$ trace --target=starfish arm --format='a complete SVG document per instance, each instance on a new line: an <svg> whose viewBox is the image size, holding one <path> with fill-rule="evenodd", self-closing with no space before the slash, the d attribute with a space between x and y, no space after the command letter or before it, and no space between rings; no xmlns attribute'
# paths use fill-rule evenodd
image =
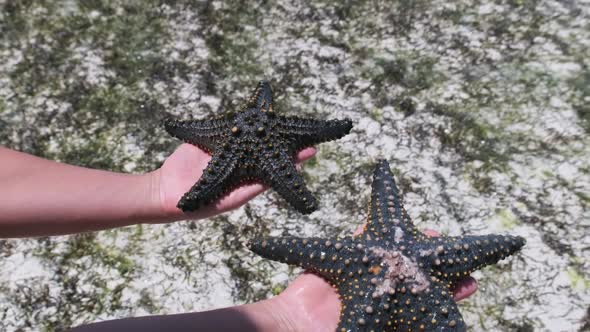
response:
<svg viewBox="0 0 590 332"><path fill-rule="evenodd" d="M393 308L392 302L393 296L379 297L371 299L376 287L370 284L368 288L363 287L363 285L358 283L358 279L349 280L349 287L339 287L338 291L341 302L341 307L339 321L336 331L348 331L352 332L363 331L382 331L386 330L386 326L392 326L389 319Z"/></svg>
<svg viewBox="0 0 590 332"><path fill-rule="evenodd" d="M337 276L343 272L346 266L346 251L353 247L351 238L349 237L339 240L327 240L319 238L277 237L267 237L254 239L248 243L248 248L255 253L265 258L311 270L329 280L334 281Z"/></svg>
<svg viewBox="0 0 590 332"><path fill-rule="evenodd" d="M517 236L493 235L485 235L481 236L467 236L434 238L421 250L421 254L424 264L432 267L438 277L448 281L450 287L461 278L482 267L494 264L520 250L526 242L524 238Z"/></svg>
<svg viewBox="0 0 590 332"><path fill-rule="evenodd" d="M407 292L398 297L398 304L402 310L398 309L395 317L394 324L398 327L398 331L424 331L447 332L460 332L467 331L466 326L449 289L446 284L436 279L432 279L429 287L422 292Z"/></svg>
<svg viewBox="0 0 590 332"><path fill-rule="evenodd" d="M318 208L318 202L309 190L308 190L302 177L297 171L290 157L284 152L277 150L271 152L270 159L261 161L261 166L264 172L260 175L264 183L270 186L292 206L301 213L308 214L314 211Z"/></svg>
<svg viewBox="0 0 590 332"><path fill-rule="evenodd" d="M246 104L246 108L254 108L259 109L262 111L268 111L272 112L272 103L273 99L272 90L268 81L260 81L255 89L249 98Z"/></svg>
<svg viewBox="0 0 590 332"><path fill-rule="evenodd" d="M366 238L380 239L383 238L392 238L397 242L409 241L415 239L421 239L425 237L413 224L410 218L404 208L402 200L391 171L389 164L386 160L380 160L375 168L373 176L371 199L369 205L369 213L365 227L362 236Z"/></svg>
<svg viewBox="0 0 590 332"><path fill-rule="evenodd" d="M210 120L184 120L166 119L164 122L164 127L169 134L188 143L202 147L212 152L216 146L216 142L223 136L228 134L229 130L226 119L221 118L217 118Z"/></svg>
<svg viewBox="0 0 590 332"><path fill-rule="evenodd" d="M290 136L293 143L292 148L294 152L306 147L312 146L321 143L338 139L348 134L352 128L352 122L350 119L338 120L323 120L307 119L296 117L279 117L277 130L283 134Z"/></svg>
<svg viewBox="0 0 590 332"><path fill-rule="evenodd" d="M235 184L233 174L235 170L236 163L236 159L229 156L225 152L221 151L214 154L211 160L205 168L201 177L188 192L185 193L179 201L177 206L184 211L193 211L214 201L230 189Z"/></svg>
<svg viewBox="0 0 590 332"><path fill-rule="evenodd" d="M427 331L452 332L467 331L464 322L450 292L445 284L439 281L430 281L428 288L416 291L411 283L400 284L395 287L395 292L382 294L376 297L372 294L380 294L379 287L366 282L358 283L359 278L348 282L349 287L339 287L339 293L342 303L339 323L337 331L418 331Z"/></svg>

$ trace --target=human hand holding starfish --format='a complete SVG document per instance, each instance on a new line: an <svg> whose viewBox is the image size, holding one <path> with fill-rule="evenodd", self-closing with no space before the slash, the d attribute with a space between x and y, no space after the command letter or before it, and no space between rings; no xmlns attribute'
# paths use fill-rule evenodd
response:
<svg viewBox="0 0 590 332"><path fill-rule="evenodd" d="M174 210L177 198L202 170L208 159L208 155L196 147L184 145L171 155L159 170L143 175L131 175L91 169L58 163L0 147L0 154L4 162L0 167L4 182L5 198L0 204L0 209L4 212L0 217L0 236L32 236L81 232L122 226L143 220L168 221L181 218L181 211ZM205 331L227 326L228 330L277 331L333 331L338 321L340 301L333 287L316 275L306 273L297 279L279 296L256 303L210 311L184 314L132 318L87 325L79 329L86 331L124 331L136 328L146 331L157 331L165 328L179 331L200 328ZM265 189L260 185L248 185L235 190L210 208L207 213L216 214L238 206ZM455 292L455 300L468 296L475 290L475 282L471 279L462 282ZM298 162L310 158L316 151L311 149L301 151L297 157ZM21 209L29 202L35 202L35 208ZM185 177L194 177L184 182L178 180ZM195 167L195 161L200 162L201 167ZM39 190L39 188L51 188L51 190ZM195 217L206 217L204 213ZM430 232L425 232L429 235L437 235Z"/></svg>
<svg viewBox="0 0 590 332"><path fill-rule="evenodd" d="M335 331L338 324L341 304L337 291L324 279L316 274L309 272L304 272L289 285L286 290L277 296L268 300L269 307L274 307L277 312L281 312L280 316L283 326L291 331L330 332ZM477 289L477 283L475 279L469 276L462 279L453 291L453 297L455 301L459 301L468 297L475 293ZM426 229L423 233L431 237L436 237L440 235L437 231ZM362 231L362 227L355 231L356 236Z"/></svg>
<svg viewBox="0 0 590 332"><path fill-rule="evenodd" d="M304 272L301 276L294 280L285 291L275 297L254 303L202 312L129 318L107 321L81 326L73 330L77 332L89 332L141 330L146 332L167 330L180 331L253 331L262 332L267 331L298 332L334 332L338 323L341 304L336 291L327 281L313 273ZM458 301L471 295L476 291L477 285L474 279L466 277L454 291L454 299ZM438 236L437 231L427 230L423 233L430 236Z"/></svg>
<svg viewBox="0 0 590 332"><path fill-rule="evenodd" d="M160 223L191 218L195 219L204 218L239 207L267 188L260 184L248 184L234 189L217 202L195 213L185 214L176 207L179 198L201 175L211 156L195 146L188 144L182 144L168 157L163 166L156 170L145 174L127 174L70 165L41 158L28 154L0 147L0 181L2 185L0 192L0 238L12 237L45 236L95 231L141 223ZM299 163L312 157L317 151L313 148L305 148L295 156L295 161Z"/></svg>
<svg viewBox="0 0 590 332"><path fill-rule="evenodd" d="M162 167L152 173L156 184L156 194L167 220L172 219L178 220L190 218L199 219L205 218L237 208L264 191L267 187L259 183L246 184L236 188L211 205L193 212L184 213L176 206L179 200L193 185L202 175L203 171L212 158L208 153L196 146L184 143L180 145L165 161ZM316 152L316 148L305 148L296 154L295 159L297 166L314 156Z"/></svg>

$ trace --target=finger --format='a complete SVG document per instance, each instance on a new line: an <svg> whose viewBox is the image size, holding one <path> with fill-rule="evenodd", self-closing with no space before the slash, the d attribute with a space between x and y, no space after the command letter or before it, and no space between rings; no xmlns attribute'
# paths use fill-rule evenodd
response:
<svg viewBox="0 0 590 332"><path fill-rule="evenodd" d="M234 208L240 206L259 194L269 188L259 183L252 183L250 184L242 185L223 197L216 205L221 208L225 210Z"/></svg>
<svg viewBox="0 0 590 332"><path fill-rule="evenodd" d="M422 233L430 237L439 237L440 235L440 233L434 230L430 229L425 229Z"/></svg>
<svg viewBox="0 0 590 332"><path fill-rule="evenodd" d="M186 143L181 143L183 144L179 145L175 151L175 153L180 152L181 155L186 157L189 158L195 159L196 158L207 158L205 157L211 158L211 154L202 148L198 146Z"/></svg>
<svg viewBox="0 0 590 332"><path fill-rule="evenodd" d="M246 203L252 198L266 190L267 188L261 184L253 183L254 184L243 185L233 190L225 195L214 204L206 207L201 210L194 212L198 219L211 217L236 208Z"/></svg>
<svg viewBox="0 0 590 332"><path fill-rule="evenodd" d="M175 151L165 160L164 165L171 164L177 172L179 168L185 174L195 175L197 180L202 174L203 170L211 159L211 155L199 147L187 143L183 143L177 147Z"/></svg>
<svg viewBox="0 0 590 332"><path fill-rule="evenodd" d="M296 163L300 163L307 160L311 158L317 153L317 149L313 147L308 147L298 152L295 157L295 161Z"/></svg>
<svg viewBox="0 0 590 332"><path fill-rule="evenodd" d="M476 280L470 276L469 276L462 279L453 291L454 295L453 297L455 301L458 301L466 298L470 296L476 292L478 286Z"/></svg>
<svg viewBox="0 0 590 332"><path fill-rule="evenodd" d="M454 295L454 300L457 301L464 299L470 296L477 291L477 281L473 278L471 276L467 276L460 281L453 291ZM430 229L426 229L422 232L426 235L430 237L436 237L441 236L439 232Z"/></svg>
<svg viewBox="0 0 590 332"><path fill-rule="evenodd" d="M355 236L357 236L361 234L364 230L366 224L364 224L360 226L353 232L354 237Z"/></svg>

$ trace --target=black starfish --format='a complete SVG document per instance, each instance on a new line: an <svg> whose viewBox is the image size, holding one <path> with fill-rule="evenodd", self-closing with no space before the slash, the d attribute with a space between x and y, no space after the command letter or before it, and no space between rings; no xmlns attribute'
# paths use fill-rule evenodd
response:
<svg viewBox="0 0 590 332"><path fill-rule="evenodd" d="M261 80L245 106L241 111L206 120L179 121L170 119L165 121L165 128L171 135L184 141L198 146L212 153L212 158L200 179L178 202L178 207L184 211L192 211L215 200L223 194L245 181L258 180L274 189L297 210L303 213L311 213L317 209L317 201L306 187L303 179L296 170L293 160L293 155L303 148L340 138L349 133L352 127L351 119L326 121L294 117L276 116L272 106L272 91L268 82Z"/></svg>
<svg viewBox="0 0 590 332"><path fill-rule="evenodd" d="M387 162L382 160L375 169L368 220L361 235L339 239L304 238L290 237L256 239L248 244L250 249L264 257L311 270L328 280L337 290L342 303L338 331L466 331L466 327L452 296L452 290L458 281L478 268L495 263L519 250L526 243L522 237L495 235L450 237L444 236L431 238L422 234L413 224L403 207L401 199Z"/></svg>

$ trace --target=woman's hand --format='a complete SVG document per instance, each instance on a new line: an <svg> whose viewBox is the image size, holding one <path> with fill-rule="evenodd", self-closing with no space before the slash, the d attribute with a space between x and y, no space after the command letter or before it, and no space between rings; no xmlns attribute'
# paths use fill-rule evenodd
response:
<svg viewBox="0 0 590 332"><path fill-rule="evenodd" d="M185 214L176 207L178 200L200 177L211 157L199 148L188 144L181 144L173 154L169 156L161 168L146 174L134 175L80 167L57 162L0 147L0 198L0 238L7 237L45 236L95 231L141 223L160 223L191 218L205 218L240 206L264 190L264 186L260 184L245 185L237 188L218 201L194 213ZM296 161L301 162L312 157L317 151L311 147L298 153Z"/></svg>
<svg viewBox="0 0 590 332"><path fill-rule="evenodd" d="M278 312L280 309L283 314L279 314L286 323L290 331L299 331L320 332L335 331L339 320L340 308L341 304L336 289L332 287L329 283L322 278L312 273L305 272L293 281L286 290L276 297L269 300ZM453 291L455 300L458 301L471 296L477 289L477 281L471 277L465 277ZM425 230L424 234L432 237L441 235L437 232L432 230Z"/></svg>
<svg viewBox="0 0 590 332"><path fill-rule="evenodd" d="M150 174L153 178L155 194L154 198L160 206L166 217L165 219L176 220L189 218L200 219L208 217L239 207L265 190L267 188L259 183L244 185L233 190L219 200L197 211L186 214L176 207L178 202L184 193L188 191L197 181L201 176L203 171L211 159L210 155L198 147L186 143L181 145L167 158L162 167ZM295 160L298 165L314 156L317 151L313 148L306 148L296 155Z"/></svg>

